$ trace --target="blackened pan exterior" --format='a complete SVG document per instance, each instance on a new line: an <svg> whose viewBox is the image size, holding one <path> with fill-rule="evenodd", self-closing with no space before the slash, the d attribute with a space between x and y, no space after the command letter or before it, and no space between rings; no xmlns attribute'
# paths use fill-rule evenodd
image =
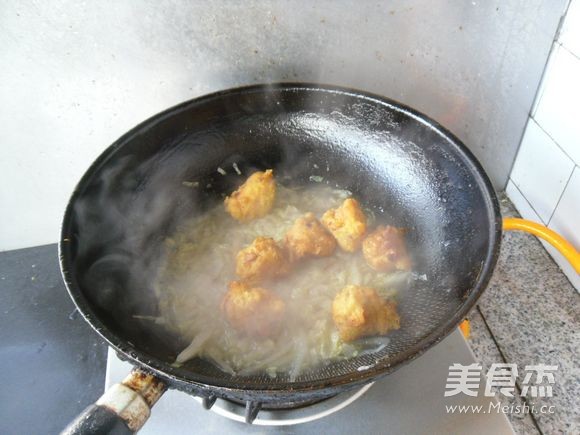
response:
<svg viewBox="0 0 580 435"><path fill-rule="evenodd" d="M77 186L66 209L59 246L62 273L69 293L86 320L124 358L161 377L170 387L198 395L266 403L300 401L328 397L392 372L445 338L472 308L489 281L498 256L501 236L501 222L498 203L490 181L473 155L454 135L424 115L386 98L354 90L320 85L288 83L245 87L220 92L180 104L145 121L116 141L94 162ZM246 378L229 375L201 360L180 368L171 365L177 351L173 336L132 317L137 307L154 309L151 284L161 243L176 225L176 216L199 212L240 183L233 173L223 178L215 172L217 167L230 167L235 161L245 174L254 169L273 167L281 182L304 185L318 178L350 190L378 215L386 213L395 224L409 228L410 242L415 247L417 279L408 294L401 296L402 328L381 352L335 363L306 373L293 381L283 376L273 380L264 375ZM150 212L145 205L153 197L167 198L168 213L152 223L138 221ZM182 187L182 181L196 179L202 187L195 193ZM128 236L139 227L139 240Z"/></svg>

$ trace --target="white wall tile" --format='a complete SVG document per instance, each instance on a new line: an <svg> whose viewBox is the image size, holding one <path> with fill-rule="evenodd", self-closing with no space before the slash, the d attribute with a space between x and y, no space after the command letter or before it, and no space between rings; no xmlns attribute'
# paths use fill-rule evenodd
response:
<svg viewBox="0 0 580 435"><path fill-rule="evenodd" d="M531 206L527 200L519 190L510 178L506 187L506 193L508 197L514 205L517 210L522 217L536 222L545 224Z"/></svg>
<svg viewBox="0 0 580 435"><path fill-rule="evenodd" d="M549 223L549 227L560 234L573 244L577 250L580 250L580 167L576 167L552 218ZM552 247L548 245L548 250L576 288L580 292L580 277L564 257Z"/></svg>
<svg viewBox="0 0 580 435"><path fill-rule="evenodd" d="M530 119L527 126L510 178L543 221L548 222L555 208L574 167L573 162L536 123L533 119Z"/></svg>
<svg viewBox="0 0 580 435"><path fill-rule="evenodd" d="M534 118L541 127L547 132L575 163L580 165L580 60L564 48L556 46L552 55L543 80L542 93L534 113Z"/></svg>
<svg viewBox="0 0 580 435"><path fill-rule="evenodd" d="M558 41L574 54L580 58L580 0L572 0L567 12Z"/></svg>

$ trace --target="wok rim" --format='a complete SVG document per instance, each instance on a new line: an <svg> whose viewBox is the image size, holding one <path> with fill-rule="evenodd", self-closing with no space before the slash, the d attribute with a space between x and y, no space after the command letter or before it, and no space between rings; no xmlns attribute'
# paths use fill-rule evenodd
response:
<svg viewBox="0 0 580 435"><path fill-rule="evenodd" d="M58 246L59 263L62 277L70 297L85 320L116 352L121 354L133 364L149 371L169 382L194 386L204 389L220 389L221 394L253 395L270 395L310 393L327 389L345 389L370 382L394 371L418 357L448 336L459 324L473 307L489 283L499 256L502 232L502 222L498 199L492 184L483 168L473 153L450 131L428 116L398 101L373 93L346 87L306 82L279 82L236 87L208 94L179 103L150 117L128 131L104 150L84 173L72 193L65 209ZM490 224L488 251L476 283L463 303L450 319L440 325L424 338L395 357L377 364L370 369L313 381L291 382L273 382L267 385L248 382L228 381L197 374L192 371L185 372L173 367L168 363L143 352L113 332L100 320L82 291L71 271L71 255L68 240L71 236L70 230L75 202L96 172L128 141L145 128L149 128L185 108L235 94L276 91L289 91L293 89L303 91L319 91L345 95L375 102L402 112L433 129L462 155L485 197L487 210L494 220Z"/></svg>

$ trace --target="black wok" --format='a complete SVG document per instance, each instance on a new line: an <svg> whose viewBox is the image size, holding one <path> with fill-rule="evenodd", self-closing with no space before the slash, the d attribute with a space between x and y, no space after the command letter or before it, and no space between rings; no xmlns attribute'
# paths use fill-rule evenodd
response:
<svg viewBox="0 0 580 435"><path fill-rule="evenodd" d="M123 357L139 368L125 384L140 392L146 406L114 405L114 399L102 400L68 429L89 432L99 425L136 430L166 386L204 397L208 407L218 397L246 403L249 422L261 406L304 402L326 398L390 373L439 342L459 324L484 290L498 257L502 227L497 198L491 184L476 158L455 136L428 117L390 99L354 90L310 84L276 84L227 90L185 102L143 122L110 146L87 171L73 193L64 218L60 248L62 273L71 297L87 321ZM245 175L256 169L274 168L279 183L294 185L312 184L314 175L350 191L377 214L385 214L395 225L409 228L408 240L415 252L415 270L420 277L399 300L402 328L393 334L387 347L376 353L333 363L306 372L293 381L283 375L274 380L265 375L242 377L229 375L205 360L197 359L179 368L171 365L183 345L160 326L132 317L145 306L153 316L156 308L152 287L161 245L182 217L201 212L244 181L231 169L234 162ZM115 422L113 415L125 406L124 424ZM200 185L196 190L183 181L193 180ZM228 169L226 177L217 172L217 167Z"/></svg>

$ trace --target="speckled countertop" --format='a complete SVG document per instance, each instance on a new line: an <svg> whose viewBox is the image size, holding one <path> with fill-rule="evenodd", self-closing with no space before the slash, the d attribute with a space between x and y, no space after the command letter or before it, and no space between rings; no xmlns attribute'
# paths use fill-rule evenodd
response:
<svg viewBox="0 0 580 435"><path fill-rule="evenodd" d="M580 370L578 366L578 356L580 348L580 296L538 240L529 234L518 232L508 232L503 235L500 257L490 284L470 316L472 330L469 342L477 360L482 364L485 374L491 363L516 363L520 372L517 397L521 394L522 371L526 365L536 364L559 365L551 398L516 397L509 399L499 394L500 401L507 405L522 403L554 406L554 414L507 414L517 434L580 434ZM500 196L503 216L519 216L505 195Z"/></svg>

